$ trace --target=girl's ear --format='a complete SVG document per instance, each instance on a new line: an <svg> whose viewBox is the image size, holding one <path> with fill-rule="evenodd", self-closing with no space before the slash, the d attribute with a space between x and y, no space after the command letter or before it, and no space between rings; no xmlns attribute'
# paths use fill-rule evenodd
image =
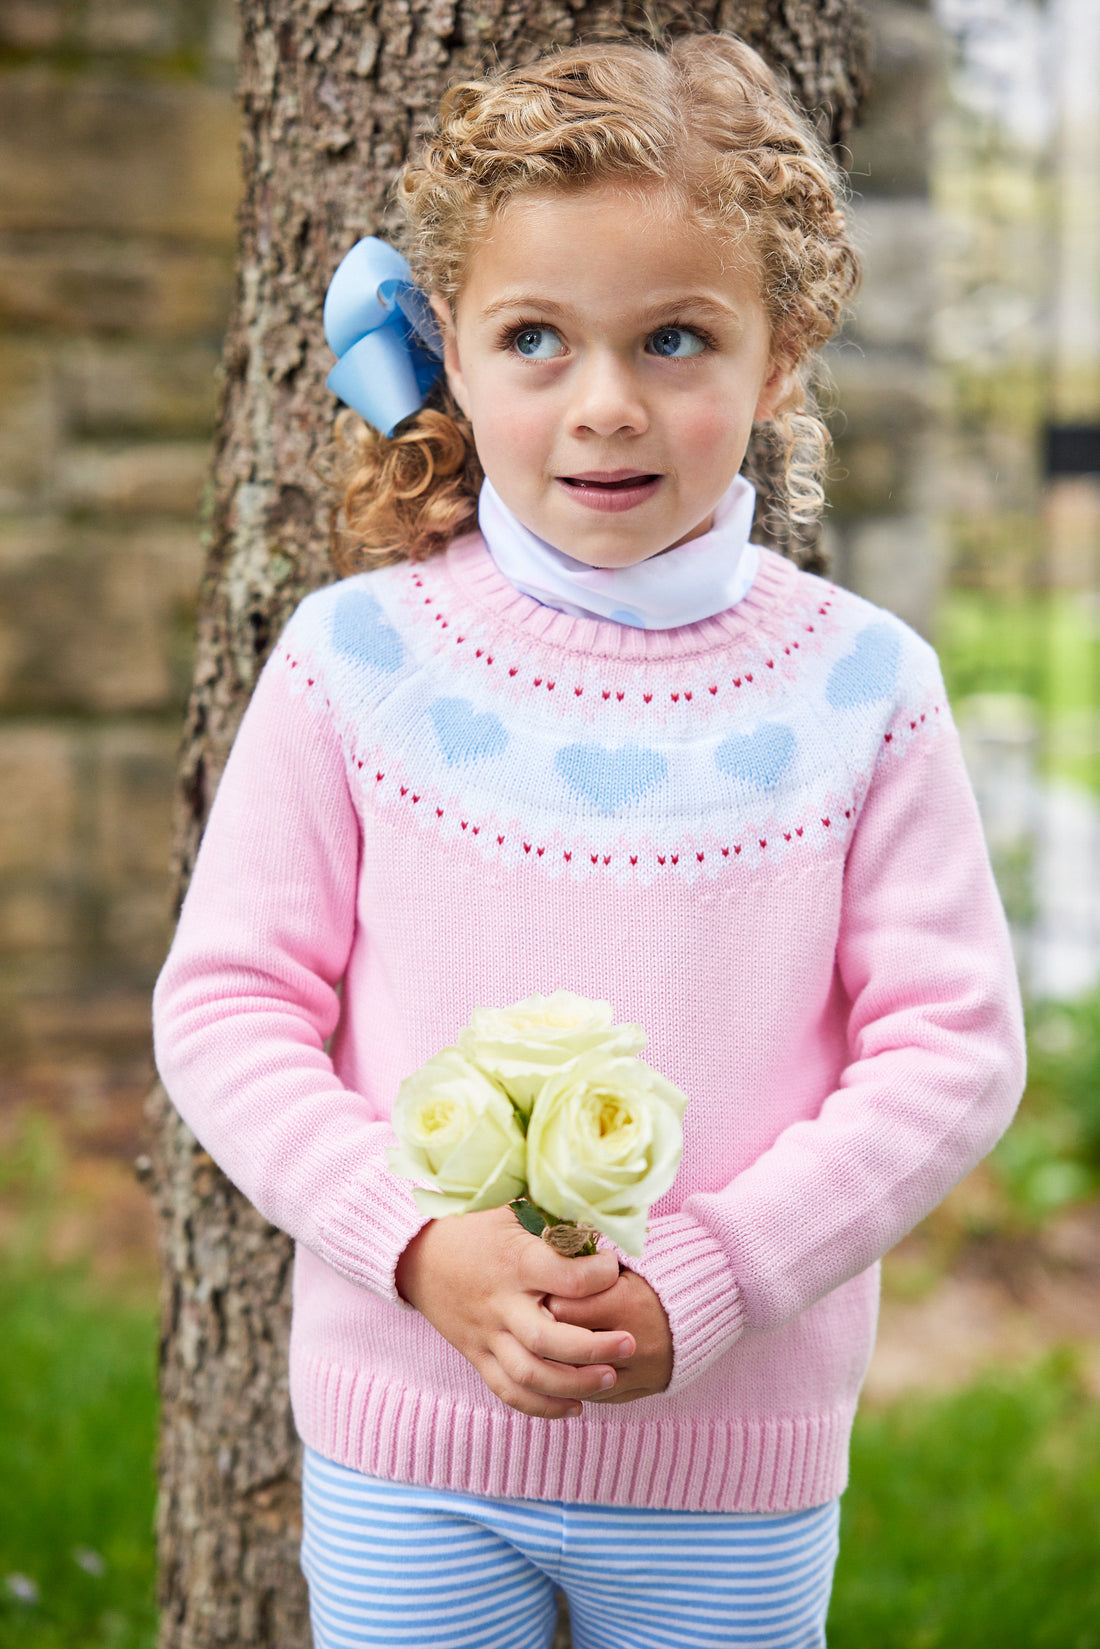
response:
<svg viewBox="0 0 1100 1649"><path fill-rule="evenodd" d="M795 385L796 368L793 358L786 353L772 357L768 376L762 386L754 414L754 422L765 422L771 419L788 398Z"/></svg>
<svg viewBox="0 0 1100 1649"><path fill-rule="evenodd" d="M464 414L469 417L469 403L458 354L456 330L450 305L439 293L432 293L429 303L441 329L444 347L444 370L448 383L456 402Z"/></svg>

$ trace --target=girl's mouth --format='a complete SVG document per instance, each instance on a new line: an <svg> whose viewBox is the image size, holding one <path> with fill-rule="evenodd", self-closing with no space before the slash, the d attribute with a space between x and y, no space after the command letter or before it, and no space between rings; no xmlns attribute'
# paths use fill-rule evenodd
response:
<svg viewBox="0 0 1100 1649"><path fill-rule="evenodd" d="M613 472L594 472L557 477L558 482L575 498L587 507L600 511L616 512L630 509L652 497L662 479L660 474L645 472L617 471Z"/></svg>

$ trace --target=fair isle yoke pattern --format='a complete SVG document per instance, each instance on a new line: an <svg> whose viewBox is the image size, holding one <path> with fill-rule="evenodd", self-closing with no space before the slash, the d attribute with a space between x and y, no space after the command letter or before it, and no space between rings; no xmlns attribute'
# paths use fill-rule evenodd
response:
<svg viewBox="0 0 1100 1649"><path fill-rule="evenodd" d="M564 617L521 596L499 600L503 584L476 537L431 563L392 567L347 579L306 599L281 642L279 656L300 691L322 695L342 738L352 787L364 812L434 835L442 850L542 876L599 877L647 884L664 875L718 883L808 854L843 855L877 762L900 758L913 740L935 735L949 716L933 651L896 618L766 553L754 591L734 612L664 637ZM544 634L532 644L530 610L546 613ZM508 622L516 600L525 604L525 627Z"/></svg>

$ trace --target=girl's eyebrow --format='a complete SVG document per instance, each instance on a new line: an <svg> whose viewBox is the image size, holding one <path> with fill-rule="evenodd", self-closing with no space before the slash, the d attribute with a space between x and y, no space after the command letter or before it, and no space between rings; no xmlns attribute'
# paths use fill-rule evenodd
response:
<svg viewBox="0 0 1100 1649"><path fill-rule="evenodd" d="M516 292L507 294L484 306L480 313L482 319L491 320L504 313L517 310L544 313L555 313L563 316L576 314L574 307L532 293Z"/></svg>
<svg viewBox="0 0 1100 1649"><path fill-rule="evenodd" d="M737 305L699 293L678 293L659 297L646 306L640 317L642 324L668 316L672 312L689 310L702 316L728 320L738 317ZM579 315L576 306L530 292L518 292L505 295L486 305L480 312L481 318L486 321L494 319L501 314L518 310L553 317L571 318Z"/></svg>

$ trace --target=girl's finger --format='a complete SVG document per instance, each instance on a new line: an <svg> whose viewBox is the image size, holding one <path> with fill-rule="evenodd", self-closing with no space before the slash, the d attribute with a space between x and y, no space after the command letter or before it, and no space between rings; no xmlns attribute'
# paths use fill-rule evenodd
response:
<svg viewBox="0 0 1100 1649"><path fill-rule="evenodd" d="M578 1299L565 1298L559 1295L547 1296L542 1303L545 1308L557 1322L591 1330L606 1329L615 1316L612 1303L606 1296L606 1290L604 1295L591 1295Z"/></svg>
<svg viewBox="0 0 1100 1649"><path fill-rule="evenodd" d="M517 1312L509 1323L512 1338L528 1353L536 1359L571 1365L578 1368L599 1364L618 1363L634 1355L636 1344L634 1337L622 1331L608 1331L594 1333L584 1328L556 1321L539 1307L532 1311Z"/></svg>
<svg viewBox="0 0 1100 1649"><path fill-rule="evenodd" d="M537 1418L554 1419L576 1417L583 1413L581 1401L575 1397L563 1399L532 1390L514 1381L496 1357L490 1357L479 1371L488 1388L505 1403L520 1412Z"/></svg>
<svg viewBox="0 0 1100 1649"><path fill-rule="evenodd" d="M610 1251L600 1251L592 1256L569 1258L556 1254L547 1243L535 1239L523 1244L521 1264L522 1286L529 1291L541 1295L552 1294L572 1298L580 1298L600 1293L613 1286L620 1273L616 1256Z"/></svg>
<svg viewBox="0 0 1100 1649"><path fill-rule="evenodd" d="M493 1350L498 1365L515 1386L535 1395L569 1401L582 1401L613 1389L617 1377L615 1371L606 1365L576 1367L564 1362L543 1360L533 1356L517 1341L507 1337Z"/></svg>

